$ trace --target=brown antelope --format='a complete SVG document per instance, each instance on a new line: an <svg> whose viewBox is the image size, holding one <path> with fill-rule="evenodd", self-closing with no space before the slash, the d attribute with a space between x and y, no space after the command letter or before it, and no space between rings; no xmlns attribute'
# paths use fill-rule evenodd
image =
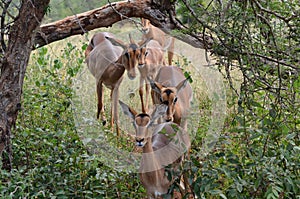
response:
<svg viewBox="0 0 300 199"><path fill-rule="evenodd" d="M193 93L190 84L188 83L189 79L185 77L181 69L175 66L164 66L160 68L154 81L149 78L150 83L152 88L152 99L154 104L164 104L168 106L167 111L163 119L168 122L171 121L179 125L185 130L187 130L187 118Z"/></svg>
<svg viewBox="0 0 300 199"><path fill-rule="evenodd" d="M149 20L142 18L141 19L143 36L142 34L142 40L153 38L151 39L158 41L160 45L161 45L163 49L167 49L168 53L168 64L171 65L172 65L172 61L174 52L174 46L175 40L173 37L169 37L169 39L164 32L158 28L152 25L151 24Z"/></svg>
<svg viewBox="0 0 300 199"><path fill-rule="evenodd" d="M159 117L165 114L167 107L163 104L156 106L152 114L142 113L139 114L132 108L120 101L119 102L125 115L129 116L133 121L136 133L136 145L143 148L143 152L139 170L139 176L142 183L146 190L148 198L157 198L164 194L168 193L169 187L175 181L176 176L167 177L165 166L171 165L171 172L179 169L179 166L183 159L184 153L190 148L190 139L187 133L182 132L183 129L174 123L167 123L155 124L154 121Z"/></svg>
<svg viewBox="0 0 300 199"><path fill-rule="evenodd" d="M149 40L145 40L140 46L133 41L130 36L130 43L126 46L122 41L115 39L113 34L105 32L101 33L98 33L93 36L85 52L86 60L88 68L96 80L97 88L98 104L97 119L99 119L99 115L101 115L101 119L104 126L106 124L106 120L104 112L103 95L103 83L107 88L111 89L111 101L112 99L111 108L111 128L113 129L114 122L116 123L117 131L117 135L119 135L118 118L118 109L119 87L121 82L123 78L123 75L126 69L129 79L133 79L136 77L136 73L135 68L137 64L140 53L139 48L147 44Z"/></svg>
<svg viewBox="0 0 300 199"><path fill-rule="evenodd" d="M148 77L152 79L155 77L157 72L162 65L165 65L164 60L163 51L161 45L155 40L150 40L146 46L146 47L141 48L141 56L139 56L138 61L138 69L140 73L139 95L141 100L142 110L144 113L148 111L150 88L149 82L147 78ZM146 94L145 98L145 102L144 104L143 94L143 92L144 94L143 87L145 83Z"/></svg>

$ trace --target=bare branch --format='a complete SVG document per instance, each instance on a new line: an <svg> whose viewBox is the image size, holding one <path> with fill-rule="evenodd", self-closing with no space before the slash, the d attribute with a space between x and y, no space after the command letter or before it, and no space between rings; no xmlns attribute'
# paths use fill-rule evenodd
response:
<svg viewBox="0 0 300 199"><path fill-rule="evenodd" d="M33 49L34 48L38 48L48 44L74 35L83 34L91 30L102 27L108 27L119 21L123 20L124 18L139 17L150 19L152 24L162 29L164 32L169 33L173 29L185 30L186 28L180 25L175 18L168 15L173 15L171 11L167 14L159 10L151 1L132 0L130 1L123 1L109 4L100 8L89 11L48 24L42 25L36 35ZM205 36L193 34L189 35L182 33L174 36L188 43L195 47L202 48L212 43L210 36Z"/></svg>
<svg viewBox="0 0 300 199"><path fill-rule="evenodd" d="M253 1L259 9L267 13L271 14L284 21L288 23L288 19L287 19L283 16L282 16L279 14L273 11L263 7L258 1L255 0Z"/></svg>
<svg viewBox="0 0 300 199"><path fill-rule="evenodd" d="M5 26L6 28L5 21L6 15L8 12L8 8L11 3L12 0L8 0L6 3L5 1L3 6L1 2L1 6L3 9L2 13L0 17L0 28L1 26L0 35L0 42L1 46L0 53L1 53L5 52L6 48L5 40L4 35L5 37Z"/></svg>

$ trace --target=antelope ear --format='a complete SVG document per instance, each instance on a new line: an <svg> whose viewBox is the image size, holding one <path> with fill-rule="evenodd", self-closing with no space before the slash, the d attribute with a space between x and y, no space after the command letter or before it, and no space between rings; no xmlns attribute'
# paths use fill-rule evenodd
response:
<svg viewBox="0 0 300 199"><path fill-rule="evenodd" d="M144 18L140 18L141 20L142 25L143 24L145 20Z"/></svg>
<svg viewBox="0 0 300 199"><path fill-rule="evenodd" d="M150 78L147 76L147 78L150 83L152 89L159 94L161 94L161 90L163 86L161 84L154 81Z"/></svg>
<svg viewBox="0 0 300 199"><path fill-rule="evenodd" d="M168 106L167 106L163 104L158 104L160 105L157 105L152 113L151 117L153 122L155 120L159 117L162 116L166 113Z"/></svg>
<svg viewBox="0 0 300 199"><path fill-rule="evenodd" d="M105 36L106 39L110 41L113 45L122 47L124 50L128 48L127 47L121 40L119 40L109 37Z"/></svg>
<svg viewBox="0 0 300 199"><path fill-rule="evenodd" d="M119 103L125 115L129 116L131 119L134 119L137 113L134 109L130 107L126 104L120 100L119 99Z"/></svg>
<svg viewBox="0 0 300 199"><path fill-rule="evenodd" d="M189 81L190 77L187 78L179 83L176 87L177 91L178 94L182 89L186 87L186 86Z"/></svg>
<svg viewBox="0 0 300 199"><path fill-rule="evenodd" d="M146 47L146 45L154 38L150 37L152 38L149 38L140 42L139 43L139 47L141 48Z"/></svg>

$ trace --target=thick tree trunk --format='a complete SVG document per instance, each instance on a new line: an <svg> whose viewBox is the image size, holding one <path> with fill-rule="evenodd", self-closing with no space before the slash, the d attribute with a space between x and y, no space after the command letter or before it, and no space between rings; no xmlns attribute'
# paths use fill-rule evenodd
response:
<svg viewBox="0 0 300 199"><path fill-rule="evenodd" d="M50 0L35 1L22 0L21 7L17 18L10 31L8 47L4 54L4 58L0 64L1 73L0 76L0 155L2 156L3 168L9 170L12 168L12 153L10 140L11 136L11 129L15 124L18 112L20 110L21 106L20 102L24 77L32 47L33 41L33 36L36 29L40 25Z"/></svg>

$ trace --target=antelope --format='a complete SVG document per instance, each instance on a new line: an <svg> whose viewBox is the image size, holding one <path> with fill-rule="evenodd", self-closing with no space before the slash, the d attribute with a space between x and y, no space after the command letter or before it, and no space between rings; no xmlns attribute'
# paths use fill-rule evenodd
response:
<svg viewBox="0 0 300 199"><path fill-rule="evenodd" d="M141 56L139 56L138 61L138 69L140 73L139 92L142 108L142 112L147 112L148 108L149 101L150 87L149 82L147 78L148 77L152 79L155 77L157 72L162 65L165 65L164 60L163 51L161 45L155 40L150 40L146 46L147 47L141 48ZM144 104L143 93L144 95L143 86L145 84L146 93L145 102Z"/></svg>
<svg viewBox="0 0 300 199"><path fill-rule="evenodd" d="M116 123L117 134L119 137L120 132L118 124L118 110L119 86L123 79L123 75L126 69L128 77L132 80L136 77L136 72L135 68L137 64L137 59L140 54L140 48L147 44L149 40L145 40L141 45L136 44L130 36L130 43L126 46L121 40L115 39L113 34L105 32L96 33L92 38L85 52L86 62L89 70L96 79L96 86L98 101L97 120L101 114L102 125L106 125L106 120L104 110L103 100L104 98L103 93L104 89L102 83L111 90L111 120L110 122L112 130L114 122Z"/></svg>
<svg viewBox="0 0 300 199"><path fill-rule="evenodd" d="M151 114L143 113L138 114L135 110L121 101L119 101L121 107L125 115L126 115L133 120L133 124L135 128L136 138L136 145L142 148L143 152L139 170L139 177L142 184L146 190L148 198L157 198L168 193L170 186L175 180L175 176L168 177L166 174L166 168L163 166L171 165L171 171L175 171L179 169L179 166L183 159L184 154L190 147L190 139L188 134L181 131L183 129L174 123L167 123L155 124L155 120L162 115L164 115L167 108L166 106L162 104L157 106Z"/></svg>
<svg viewBox="0 0 300 199"><path fill-rule="evenodd" d="M151 24L149 20L142 18L141 17L142 30L143 34L142 36L142 40L153 38L151 39L158 41L160 45L161 45L163 49L167 49L168 51L168 64L171 65L172 65L172 61L174 52L174 46L175 40L173 37L167 38L165 33L161 30L152 25Z"/></svg>
<svg viewBox="0 0 300 199"><path fill-rule="evenodd" d="M187 118L193 93L190 85L188 82L190 77L186 78L185 77L181 69L175 66L162 66L156 76L154 81L148 78L150 82L152 90L152 100L154 104L164 104L168 106L167 111L163 118L167 122L171 121L181 126L185 130L187 130Z"/></svg>

